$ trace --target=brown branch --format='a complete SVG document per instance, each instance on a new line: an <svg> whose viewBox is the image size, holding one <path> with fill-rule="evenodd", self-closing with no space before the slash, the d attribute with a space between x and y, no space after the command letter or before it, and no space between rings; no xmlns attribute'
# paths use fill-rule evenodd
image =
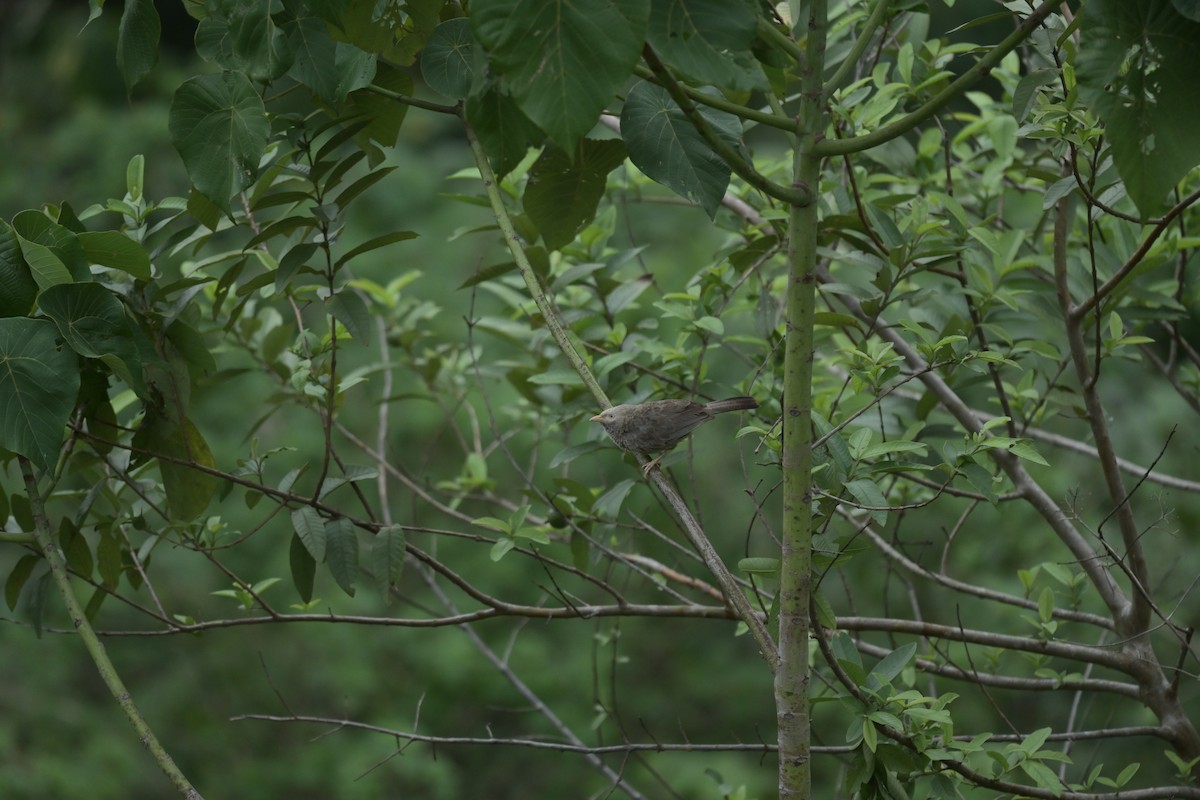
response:
<svg viewBox="0 0 1200 800"><path fill-rule="evenodd" d="M966 629L955 626L899 619L852 616L836 618L838 630L869 631L899 633L966 643L977 644L1009 650L1034 653L1104 666L1128 674L1136 674L1140 669L1135 659L1120 651L1075 643L1041 640L1032 638L972 629Z"/></svg>
<svg viewBox="0 0 1200 800"><path fill-rule="evenodd" d="M1169 226L1171 222L1190 206L1200 200L1200 189L1197 189L1175 205L1161 217L1156 219L1155 224L1143 242L1117 271L1087 298L1079 304L1070 307L1069 314L1071 321L1078 323L1121 284L1143 260L1153 245Z"/></svg>
<svg viewBox="0 0 1200 800"><path fill-rule="evenodd" d="M576 605L572 607L540 607L501 603L497 606L449 615L423 618L379 617L356 615L301 613L211 620L187 624L176 622L168 628L157 630L111 630L97 631L98 635L110 637L148 637L201 632L207 630L277 623L341 623L355 625L416 628L445 627L494 618L519 617L546 619L617 617L646 617L730 620L739 618L728 607L705 605L666 605L644 604L602 605ZM74 633L73 629L45 629L55 633Z"/></svg>
<svg viewBox="0 0 1200 800"><path fill-rule="evenodd" d="M909 572L961 593L1034 611L1038 611L1038 605L1035 601L993 590L977 584L960 581L941 573L932 571L913 561L896 549L869 525L862 527L863 531L884 554L888 558ZM1095 614L1067 609L1054 608L1053 613L1054 618L1094 625L1111 631L1114 625L1111 619Z"/></svg>
<svg viewBox="0 0 1200 800"><path fill-rule="evenodd" d="M509 746L569 753L596 755L642 752L744 752L773 753L777 751L777 745L765 743L642 743L628 742L612 745L591 745L526 738L438 736L394 729L349 720L305 715L278 716L262 714L245 714L231 717L231 721L261 721L286 723L295 722L321 724L376 733L410 741L441 745L470 746ZM812 748L815 752L848 753L847 747Z"/></svg>
<svg viewBox="0 0 1200 800"><path fill-rule="evenodd" d="M1069 201L1058 201L1055 212L1053 259L1055 280L1069 348L1099 459L1099 463L1124 541L1130 577L1135 587L1131 601L1115 615L1123 633L1127 635L1146 630L1150 620L1151 606L1145 587L1149 586L1149 571L1133 511L1127 502L1128 494L1116 462L1116 450L1108 426L1106 413L1097 391L1097 374L1089 363L1087 346L1084 340L1081 322L1083 317L1071 303L1068 279L1068 259L1067 252L1071 218ZM1101 356L1097 347L1096 358ZM1093 297L1101 297L1098 291Z"/></svg>
<svg viewBox="0 0 1200 800"><path fill-rule="evenodd" d="M1062 680L1017 677L963 670L955 665L944 664L918 657L915 661L917 668L925 672L947 678L974 683L985 686L1023 691L1101 691L1137 699L1140 695L1140 688L1135 684L1109 680L1066 678ZM865 654L880 658L887 656L893 650L858 640L855 644L857 649ZM1162 735L1160 728L1146 728L1155 735Z"/></svg>

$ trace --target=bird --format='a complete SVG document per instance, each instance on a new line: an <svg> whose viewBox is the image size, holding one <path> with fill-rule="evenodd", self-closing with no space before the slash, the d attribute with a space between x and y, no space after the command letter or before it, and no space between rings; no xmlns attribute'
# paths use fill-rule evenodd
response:
<svg viewBox="0 0 1200 800"><path fill-rule="evenodd" d="M752 397L739 396L707 403L683 399L670 399L613 406L590 418L590 422L598 422L621 449L648 457L652 454L660 454L642 468L645 476L656 467L664 456L699 426L712 420L716 414L757 408L758 404Z"/></svg>

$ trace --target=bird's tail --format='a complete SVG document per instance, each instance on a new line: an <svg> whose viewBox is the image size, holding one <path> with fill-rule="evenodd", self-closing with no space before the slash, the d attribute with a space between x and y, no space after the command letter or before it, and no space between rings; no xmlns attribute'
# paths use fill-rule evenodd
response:
<svg viewBox="0 0 1200 800"><path fill-rule="evenodd" d="M752 397L746 396L740 396L711 402L706 405L707 410L711 413L716 414L733 411L744 410L749 410L758 408L758 404Z"/></svg>

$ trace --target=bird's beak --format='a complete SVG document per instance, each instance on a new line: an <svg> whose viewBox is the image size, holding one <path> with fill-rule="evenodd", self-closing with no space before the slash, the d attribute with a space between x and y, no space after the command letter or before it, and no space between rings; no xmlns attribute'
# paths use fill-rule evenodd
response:
<svg viewBox="0 0 1200 800"><path fill-rule="evenodd" d="M589 421L596 422L601 422L602 420L602 415L598 414L591 417Z"/></svg>

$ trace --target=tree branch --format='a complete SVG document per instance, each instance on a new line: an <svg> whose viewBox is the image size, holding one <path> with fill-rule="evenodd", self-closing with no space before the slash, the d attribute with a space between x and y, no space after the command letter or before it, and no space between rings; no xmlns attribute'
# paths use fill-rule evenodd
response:
<svg viewBox="0 0 1200 800"><path fill-rule="evenodd" d="M74 628L81 638L102 679L137 734L139 740L147 749L156 763L182 796L188 800L202 800L202 795L195 789L175 763L141 713L89 621L73 590L64 557L53 539L52 531L30 462L23 456L18 456L35 526L33 534L42 553L48 564Z"/></svg>

